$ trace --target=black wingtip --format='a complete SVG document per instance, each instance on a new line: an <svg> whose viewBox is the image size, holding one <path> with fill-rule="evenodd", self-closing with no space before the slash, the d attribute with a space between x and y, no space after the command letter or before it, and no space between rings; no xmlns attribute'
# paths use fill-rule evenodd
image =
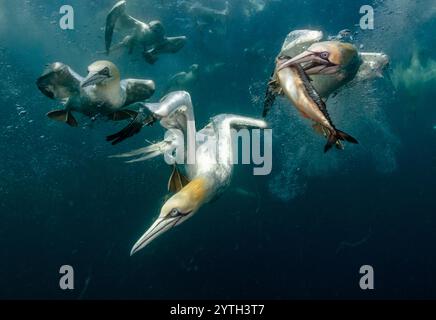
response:
<svg viewBox="0 0 436 320"><path fill-rule="evenodd" d="M106 137L106 141L111 142L112 146L118 144L127 139L135 135L141 131L142 127L142 123L135 123L133 122L127 126L123 129L116 133L108 136Z"/></svg>
<svg viewBox="0 0 436 320"><path fill-rule="evenodd" d="M118 132L114 134L110 135L106 137L106 141L111 142L112 145L116 145L129 138L139 133L144 126L152 126L156 119L151 115L146 116L140 113L138 113L134 119L124 128Z"/></svg>

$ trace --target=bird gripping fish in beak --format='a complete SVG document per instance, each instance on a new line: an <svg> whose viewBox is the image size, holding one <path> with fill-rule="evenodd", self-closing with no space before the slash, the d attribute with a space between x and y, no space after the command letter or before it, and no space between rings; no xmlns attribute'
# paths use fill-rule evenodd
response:
<svg viewBox="0 0 436 320"><path fill-rule="evenodd" d="M306 118L310 119L315 122L314 128L326 136L328 140L323 151L328 152L335 144L338 149L343 149L341 141L346 141L357 144L357 140L348 134L337 129L332 122L326 107L325 103L320 96L311 83L311 80L301 65L297 63L289 63L289 61L297 61L287 56L279 56L276 61L277 67L272 85L277 87L272 89L284 94L300 112ZM309 61L301 55L300 55L304 61ZM273 94L270 88L269 97ZM267 98L266 102L270 103ZM267 95L268 98L268 90Z"/></svg>
<svg viewBox="0 0 436 320"><path fill-rule="evenodd" d="M359 57L356 47L351 44L334 41L312 42L321 39L320 35L300 31L287 38L288 45L284 45L281 52L276 60L276 66L268 85L265 97L263 116L267 115L273 104L277 95L285 95L303 116L315 122L314 129L328 138L324 151L328 152L335 144L338 149L343 149L341 141L347 141L353 143L358 143L356 139L345 133L336 129L329 115L324 101L333 90L338 88L354 77L359 67ZM306 42L309 47L293 50L293 45L297 48ZM322 92L317 92L320 87Z"/></svg>
<svg viewBox="0 0 436 320"><path fill-rule="evenodd" d="M308 75L331 75L339 72L342 66L348 66L353 59L357 60L357 49L351 44L334 41L325 41L312 44L308 49L294 57L284 62L277 66L277 72L292 65L300 64Z"/></svg>

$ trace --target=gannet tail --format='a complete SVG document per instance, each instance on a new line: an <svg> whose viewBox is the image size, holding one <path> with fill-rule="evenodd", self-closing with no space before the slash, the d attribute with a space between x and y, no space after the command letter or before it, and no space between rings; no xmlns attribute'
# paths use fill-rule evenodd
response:
<svg viewBox="0 0 436 320"><path fill-rule="evenodd" d="M126 161L126 163L132 163L144 161L159 156L163 154L171 149L171 142L167 141L162 141L151 145L124 153L116 155L109 156L109 158L135 158L130 160Z"/></svg>

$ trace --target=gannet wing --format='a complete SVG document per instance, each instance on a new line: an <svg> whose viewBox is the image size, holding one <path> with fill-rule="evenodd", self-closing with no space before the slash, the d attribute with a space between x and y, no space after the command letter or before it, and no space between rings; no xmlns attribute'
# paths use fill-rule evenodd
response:
<svg viewBox="0 0 436 320"><path fill-rule="evenodd" d="M269 127L266 121L254 118L236 115L230 114L221 114L216 116L211 119L211 123L215 128L215 130L219 130L221 135L230 135L230 129L240 130L245 128L248 129L265 129Z"/></svg>
<svg viewBox="0 0 436 320"><path fill-rule="evenodd" d="M105 37L106 51L109 52L112 41L113 34L115 26L118 25L122 29L126 30L131 29L135 29L140 27L144 24L142 22L132 17L126 13L126 1L119 1L111 10L108 15L106 20Z"/></svg>
<svg viewBox="0 0 436 320"><path fill-rule="evenodd" d="M216 152L218 157L219 157L219 161L228 162L232 161L234 157L233 153L235 149L232 144L234 141L232 134L234 130L239 130L244 128L251 129L257 129L255 128L263 129L267 128L267 122L253 118L230 114L222 114L212 118L210 125L213 127L214 134L219 138L220 143L217 144L217 148ZM209 125L199 132L206 135L209 127ZM202 146L198 147L202 149Z"/></svg>
<svg viewBox="0 0 436 320"><path fill-rule="evenodd" d="M193 115L193 108L190 96L186 91L176 91L167 95L158 103L141 103L143 107L140 111L137 116L128 126L117 133L107 137L107 141L111 141L113 145L118 143L136 134L146 125L150 125L159 120L163 127L169 129L179 129L186 135L186 130L190 124L195 130L195 123ZM144 161L163 154L170 154L171 150L175 150L182 143L177 133L173 131L169 131L165 136L164 140L156 143L149 146L117 155L111 157L118 158L135 158L126 162L130 163Z"/></svg>
<svg viewBox="0 0 436 320"><path fill-rule="evenodd" d="M125 106L138 102L143 101L149 98L154 94L155 90L155 85L154 81L150 80L134 79L126 79L121 81L121 86L125 91L126 95L126 99Z"/></svg>
<svg viewBox="0 0 436 320"><path fill-rule="evenodd" d="M238 130L241 129L245 128L250 129L264 129L268 128L268 123L263 120L242 116L229 114L226 114L218 116L219 121L223 122L227 122L229 126L229 128Z"/></svg>
<svg viewBox="0 0 436 320"><path fill-rule="evenodd" d="M383 73L389 64L390 61L389 56L383 53L369 52L360 52L359 56L362 62L356 75L352 82L359 81L370 80L379 77L383 77Z"/></svg>
<svg viewBox="0 0 436 320"><path fill-rule="evenodd" d="M111 142L112 145L115 145L135 135L141 131L142 127L149 126L153 125L156 120L149 112L148 115L144 109L140 109L140 110L132 121L128 125L118 132L114 134L110 135L106 137L106 141ZM138 105L143 106L140 102L131 106Z"/></svg>
<svg viewBox="0 0 436 320"><path fill-rule="evenodd" d="M167 129L176 129L180 130L184 133L186 133L188 122L195 127L195 122L193 112L193 105L189 93L182 91L176 91L170 93L161 99L160 103L137 103L140 107L138 114L132 122L120 131L107 137L107 141L110 141L113 145L117 144L130 137L140 132L143 127L152 125L156 121L160 120L160 124Z"/></svg>
<svg viewBox="0 0 436 320"><path fill-rule="evenodd" d="M70 97L80 92L80 83L82 82L83 78L72 70L69 66L59 62L57 62L47 66L42 75L37 79L36 83L39 89L43 94L52 99L62 100Z"/></svg>
<svg viewBox="0 0 436 320"><path fill-rule="evenodd" d="M149 159L154 158L172 150L173 150L173 146L177 140L165 139L165 140L151 145L124 153L116 155L109 156L109 158L125 158L123 159L132 158L125 163L132 163L144 161Z"/></svg>

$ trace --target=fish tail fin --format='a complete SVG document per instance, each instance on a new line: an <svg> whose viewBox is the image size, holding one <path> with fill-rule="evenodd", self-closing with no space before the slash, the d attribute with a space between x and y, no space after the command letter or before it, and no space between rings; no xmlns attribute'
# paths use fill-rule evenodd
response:
<svg viewBox="0 0 436 320"><path fill-rule="evenodd" d="M358 142L355 138L348 134L342 131L338 130L336 130L336 134L340 137L340 140L346 141L354 144L358 144Z"/></svg>
<svg viewBox="0 0 436 320"><path fill-rule="evenodd" d="M346 141L354 144L358 144L358 142L355 138L348 134L344 132L339 130L335 130L334 132L329 133L327 142L324 148L324 152L330 151L329 150L335 145L340 149L342 149L342 146L341 141Z"/></svg>

